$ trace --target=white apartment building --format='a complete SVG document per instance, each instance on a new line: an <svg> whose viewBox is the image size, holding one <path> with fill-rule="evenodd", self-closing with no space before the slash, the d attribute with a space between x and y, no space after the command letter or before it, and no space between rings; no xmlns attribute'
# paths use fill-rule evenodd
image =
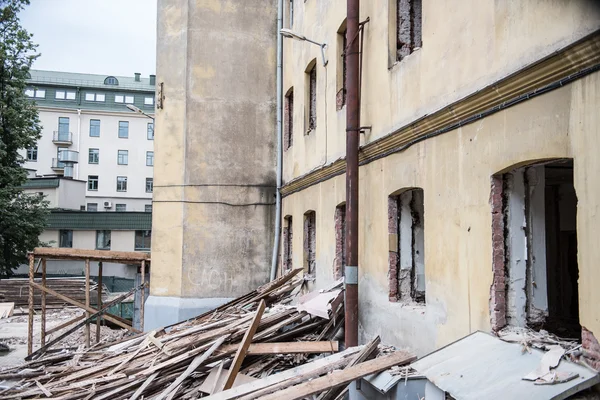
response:
<svg viewBox="0 0 600 400"><path fill-rule="evenodd" d="M154 140L153 116L155 100L155 75L143 79L138 73L131 77L111 76L32 70L26 95L36 102L42 127L42 136L35 147L23 153L26 159L25 168L34 170L37 177L63 176L87 182L84 201L76 209L91 211L140 211L150 212L153 186Z"/></svg>

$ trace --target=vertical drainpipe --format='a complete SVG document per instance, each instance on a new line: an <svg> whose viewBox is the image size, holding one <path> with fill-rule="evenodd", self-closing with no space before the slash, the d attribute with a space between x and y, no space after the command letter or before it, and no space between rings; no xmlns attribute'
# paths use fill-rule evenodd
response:
<svg viewBox="0 0 600 400"><path fill-rule="evenodd" d="M358 38L359 24L359 0L347 0L347 31L346 31L348 47L346 51L347 90L346 121L346 195L347 209L346 232L346 249L347 253L345 271L345 343L346 347L358 346L358 227L359 177L358 154L360 133L359 91L359 42Z"/></svg>
<svg viewBox="0 0 600 400"><path fill-rule="evenodd" d="M282 84L282 61L283 55L282 51L283 45L283 39L280 33L283 26L283 0L278 0L277 31L277 53L276 90L276 118L277 150L276 183L276 211L275 222L274 239L270 277L271 282L276 278L281 232L281 192L280 194L282 179L282 97L283 93Z"/></svg>

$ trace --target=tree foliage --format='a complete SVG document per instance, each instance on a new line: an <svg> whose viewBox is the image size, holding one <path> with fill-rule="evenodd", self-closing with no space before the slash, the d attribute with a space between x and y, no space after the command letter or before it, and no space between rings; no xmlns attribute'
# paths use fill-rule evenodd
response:
<svg viewBox="0 0 600 400"><path fill-rule="evenodd" d="M46 225L47 205L42 196L25 194L22 188L27 179L27 171L23 168L24 158L20 153L24 149L34 147L41 134L41 128L35 104L25 97L26 80L32 63L37 58L36 45L31 41L32 35L21 27L18 14L28 4L30 0L0 0L0 275L10 275L13 269L26 261L27 252L40 244L39 237Z"/></svg>

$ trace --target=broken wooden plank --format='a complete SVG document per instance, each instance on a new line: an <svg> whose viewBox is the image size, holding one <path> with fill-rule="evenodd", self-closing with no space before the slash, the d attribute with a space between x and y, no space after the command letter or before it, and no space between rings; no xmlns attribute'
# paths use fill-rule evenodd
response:
<svg viewBox="0 0 600 400"><path fill-rule="evenodd" d="M226 390L231 388L235 380L237 374L245 357L252 340L261 320L266 304L264 300L260 300L259 304L254 317L240 344L239 348L233 360L223 386L220 390Z"/></svg>
<svg viewBox="0 0 600 400"><path fill-rule="evenodd" d="M288 370L263 378L252 383L233 388L222 392L211 395L206 399L217 400L226 400L237 399L245 395L279 383L286 380L291 379L297 376L310 374L311 371L317 371L320 369L325 372L318 373L319 375L326 372L331 365L344 366L351 361L350 356L356 354L362 350L365 346L358 346L347 349L343 351Z"/></svg>
<svg viewBox="0 0 600 400"><path fill-rule="evenodd" d="M326 390L330 388L349 383L359 378L382 371L396 365L400 365L408 363L416 359L416 356L403 351L399 351L394 353L362 363L348 369L335 371L330 374L324 376L304 383L299 384L266 396L260 398L264 400L276 400L280 399L293 400L297 400Z"/></svg>
<svg viewBox="0 0 600 400"><path fill-rule="evenodd" d="M286 354L307 353L334 353L339 351L339 342L335 341L319 341L317 342L279 342L259 343L251 344L248 349L246 354L249 355ZM220 350L224 353L234 352L238 347L238 345L227 345Z"/></svg>
<svg viewBox="0 0 600 400"><path fill-rule="evenodd" d="M221 362L218 367L215 367L212 369L207 377L199 388L200 392L209 394L214 393L217 388L223 386L226 375L222 374L223 371L228 372L228 370L223 368L223 362ZM256 381L257 379L241 373L238 373L234 382L233 387L235 387Z"/></svg>

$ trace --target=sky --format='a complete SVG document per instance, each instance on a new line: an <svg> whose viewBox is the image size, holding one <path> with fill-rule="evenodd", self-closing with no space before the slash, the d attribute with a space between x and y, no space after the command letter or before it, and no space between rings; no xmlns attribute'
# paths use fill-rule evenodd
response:
<svg viewBox="0 0 600 400"><path fill-rule="evenodd" d="M145 77L156 72L156 0L31 0L31 4L20 13L21 24L28 32L33 33L33 42L39 44L38 51L42 55L34 62L33 69L125 76L132 76L137 71Z"/></svg>

